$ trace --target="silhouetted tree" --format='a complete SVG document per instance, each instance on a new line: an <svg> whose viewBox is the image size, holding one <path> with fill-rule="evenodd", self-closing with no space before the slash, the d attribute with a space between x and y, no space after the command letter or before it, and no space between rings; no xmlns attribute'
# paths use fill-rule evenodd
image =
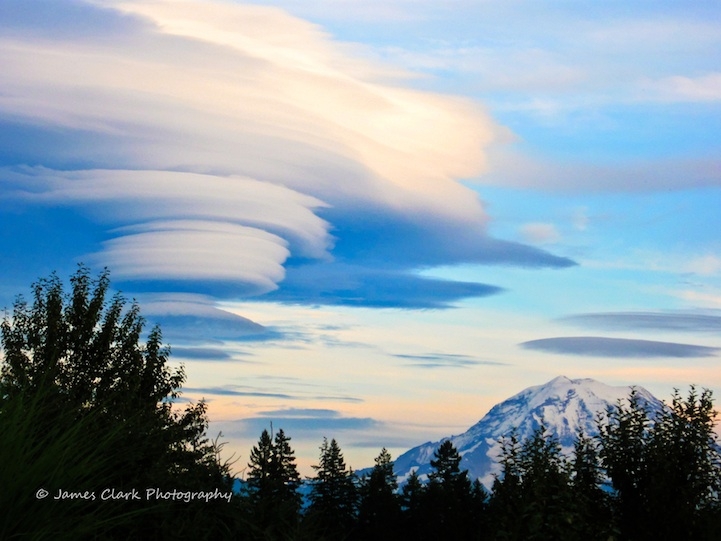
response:
<svg viewBox="0 0 721 541"><path fill-rule="evenodd" d="M360 491L359 524L360 535L362 539L384 540L397 539L399 533L400 517L400 497L396 494L397 486L396 477L393 470L393 462L387 450L384 447L375 461L375 465L369 475L361 480Z"/></svg>
<svg viewBox="0 0 721 541"><path fill-rule="evenodd" d="M281 428L272 440L268 430L263 431L257 445L251 448L247 488L252 525L256 528L257 535L266 538L288 536L296 529L301 500L298 490L301 481L295 464L294 452L290 446L290 439Z"/></svg>
<svg viewBox="0 0 721 541"><path fill-rule="evenodd" d="M354 474L346 465L340 447L334 438L329 442L325 437L321 449L319 464L312 466L317 474L312 480L312 486L309 497L310 501L306 516L307 520L320 538L327 539L346 539L352 536L356 524L358 497Z"/></svg>
<svg viewBox="0 0 721 541"><path fill-rule="evenodd" d="M471 482L468 477L468 470L460 470L461 457L451 440L445 440L434 453L434 457L430 463L433 470L429 475L429 482L425 495L425 508L424 513L430 522L427 526L427 531L431 532L435 531L437 535L445 536L456 539L467 539L472 529L473 505L473 500L471 492Z"/></svg>
<svg viewBox="0 0 721 541"><path fill-rule="evenodd" d="M612 483L620 532L625 539L637 540L690 538L699 539L716 539L718 524L710 526L711 521L718 520L719 496L721 489L721 456L713 429L716 413L713 409L712 396L709 390L703 390L700 396L692 385L686 401L675 390L671 405L657 412L653 419L635 390L630 394L628 407L619 402L600 422L601 461Z"/></svg>
<svg viewBox="0 0 721 541"><path fill-rule="evenodd" d="M545 426L541 425L527 441L520 445L514 432L502 447L503 474L496 479L490 505L492 525L496 539L548 539L567 540L577 539L573 526L574 518L568 466L562 454L558 439L547 433Z"/></svg>
<svg viewBox="0 0 721 541"><path fill-rule="evenodd" d="M169 349L163 345L160 329L156 327L142 340L144 320L136 303L128 304L119 293L108 299L110 281L107 269L94 280L82 265L70 279L71 289L67 294L56 274L32 284L32 304L20 297L15 301L11 317L7 315L0 326L3 358L0 374L0 401L5 405L24 402L33 404L33 431L26 434L36 448L54 448L50 439L80 423L86 432L99 442L114 438L113 452L104 458L101 473L95 463L93 468L105 486L120 490L145 489L149 487L206 490L230 490L228 465L218 459L219 446L206 436L208 422L204 403L189 404L182 412L173 406L185 377L182 367L172 370L167 366ZM132 501L113 504L120 513L131 512L152 518L134 521L134 530L159 538L167 534L172 523L175 538L212 536L221 526L213 513L223 514L229 507L222 508L215 504L184 504L183 514L173 513L180 506L163 503L133 507ZM69 449L59 459L72 461L74 451ZM76 457L85 456L76 449ZM134 536L127 531L119 535Z"/></svg>
<svg viewBox="0 0 721 541"><path fill-rule="evenodd" d="M574 443L574 452L571 461L571 492L573 500L573 525L579 539L589 539L608 540L612 535L612 517L607 493L603 488L604 481L601 471L596 440L589 437L580 430Z"/></svg>

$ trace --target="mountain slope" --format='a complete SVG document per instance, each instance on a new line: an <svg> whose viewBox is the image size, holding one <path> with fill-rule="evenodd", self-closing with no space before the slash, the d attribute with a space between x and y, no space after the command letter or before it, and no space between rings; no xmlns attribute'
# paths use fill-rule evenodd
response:
<svg viewBox="0 0 721 541"><path fill-rule="evenodd" d="M493 407L480 421L463 434L446 438L438 442L429 442L414 448L399 456L395 462L395 471L398 476L399 483L403 483L414 469L422 478L431 471L430 463L434 452L443 441L450 439L462 456L461 469L468 469L471 479L479 479L487 488L492 485L494 475L501 471L496 459L500 454L499 439L510 434L515 426L520 441L524 441L543 423L551 433L557 435L565 453L570 454L579 428L587 435L597 435L596 420L599 413L628 397L632 387L613 387L591 379L570 379L560 376L543 385L530 387ZM662 407L662 402L641 387L636 388L641 400L647 403L652 411Z"/></svg>

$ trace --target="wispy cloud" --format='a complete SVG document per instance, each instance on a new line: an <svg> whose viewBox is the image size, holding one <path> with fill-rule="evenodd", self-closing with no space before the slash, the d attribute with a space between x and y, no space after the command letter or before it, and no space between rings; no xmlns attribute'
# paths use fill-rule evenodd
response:
<svg viewBox="0 0 721 541"><path fill-rule="evenodd" d="M580 337L559 337L542 339L524 342L520 344L523 348L541 351L562 354L601 357L633 358L661 358L665 357L684 358L709 357L717 354L721 348L671 342L665 342L636 339L615 338L588 336Z"/></svg>
<svg viewBox="0 0 721 541"><path fill-rule="evenodd" d="M690 332L721 332L721 315L702 313L674 312L608 312L606 313L590 313L573 315L562 318L559 321L590 328L617 331L652 330Z"/></svg>
<svg viewBox="0 0 721 541"><path fill-rule="evenodd" d="M464 368L481 365L500 366L506 365L504 363L479 359L469 355L457 354L432 353L430 354L394 354L393 356L408 362L409 365L421 368Z"/></svg>

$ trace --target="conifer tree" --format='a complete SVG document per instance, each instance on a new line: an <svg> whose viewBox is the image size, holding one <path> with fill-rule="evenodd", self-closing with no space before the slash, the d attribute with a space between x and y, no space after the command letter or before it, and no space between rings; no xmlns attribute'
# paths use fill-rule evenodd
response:
<svg viewBox="0 0 721 541"><path fill-rule="evenodd" d="M257 445L251 448L247 486L252 523L261 531L263 536L276 537L294 530L297 524L301 500L298 491L300 480L295 463L294 452L290 446L290 440L281 428L272 440L268 430L263 431Z"/></svg>
<svg viewBox="0 0 721 541"><path fill-rule="evenodd" d="M384 448L375 460L375 464L369 476L361 480L360 492L359 525L361 537L365 539L384 540L396 539L398 534L398 527L400 520L400 499L396 493L397 487L396 477L393 470L393 462L389 452Z"/></svg>
<svg viewBox="0 0 721 541"><path fill-rule="evenodd" d="M334 438L330 442L325 437L321 449L319 464L312 466L317 474L312 480L312 488L309 496L310 502L307 514L307 519L312 527L317 531L319 536L328 539L340 539L347 538L354 529L356 521L358 497L354 474L346 465L340 447Z"/></svg>
<svg viewBox="0 0 721 541"><path fill-rule="evenodd" d="M597 447L597 442L580 431L577 435L574 445L574 450L571 462L571 491L573 500L574 528L577 533L578 538L606 540L611 536L611 513L607 494L603 489L604 480L601 471Z"/></svg>
<svg viewBox="0 0 721 541"><path fill-rule="evenodd" d="M429 482L425 497L425 514L430 520L427 525L428 531L435 531L439 535L446 535L456 539L466 539L472 527L472 519L473 501L471 493L471 482L468 477L468 470L460 470L461 457L451 440L445 440L434 453L434 457L430 463L433 470L429 475Z"/></svg>

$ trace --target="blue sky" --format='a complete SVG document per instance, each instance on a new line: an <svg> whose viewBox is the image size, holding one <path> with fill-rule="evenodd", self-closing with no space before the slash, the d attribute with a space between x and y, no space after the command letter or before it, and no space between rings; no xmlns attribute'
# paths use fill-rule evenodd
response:
<svg viewBox="0 0 721 541"><path fill-rule="evenodd" d="M242 465L264 426L283 427L292 438L304 473L310 474L323 436L336 437L353 467L367 467L383 445L396 454L414 445L465 430L501 399L557 376L592 377L610 384L640 384L665 399L673 388L695 383L721 393L721 211L721 163L718 133L721 126L721 10L715 2L583 2L378 0L267 1L0 0L0 252L2 259L1 301L6 307L37 278L54 270L68 276L80 262L111 269L115 287L139 301L149 321L161 323L175 362L184 362L189 376L185 396L208 399L212 431L222 430Z"/></svg>

